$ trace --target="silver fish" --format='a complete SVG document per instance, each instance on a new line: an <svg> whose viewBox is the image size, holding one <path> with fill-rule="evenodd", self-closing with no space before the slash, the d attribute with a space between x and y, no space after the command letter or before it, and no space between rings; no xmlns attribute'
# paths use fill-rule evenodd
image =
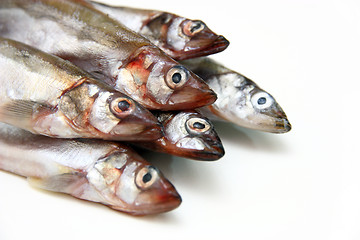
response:
<svg viewBox="0 0 360 240"><path fill-rule="evenodd" d="M131 97L136 101L149 109L176 110L204 106L212 103L216 100L216 96L202 80L172 59L145 38L128 29L121 24L95 9L89 3L79 0L75 1L65 0L1 0L0 5L0 36L16 40L27 44L70 61L79 67L103 80L117 90Z"/></svg>
<svg viewBox="0 0 360 240"><path fill-rule="evenodd" d="M291 125L286 115L280 106L270 94L263 90L254 82L241 74L229 69L209 58L203 58L194 59L182 61L182 63L198 75L203 78L216 93L218 97L217 101L211 105L200 109L200 112L206 116L213 119L227 121L231 122L242 127L275 133L284 133L291 130Z"/></svg>
<svg viewBox="0 0 360 240"><path fill-rule="evenodd" d="M143 215L159 213L169 211L179 206L181 202L181 198L173 186L156 167L152 166L127 146L105 141L85 139L78 140L58 139L32 134L28 132L6 124L0 123L0 169L26 177L31 185L42 189L69 194L77 198L101 203L117 210L135 215Z"/></svg>
<svg viewBox="0 0 360 240"><path fill-rule="evenodd" d="M153 112L163 126L164 132L164 136L156 140L144 142L140 141L133 144L154 151L162 152L182 157L198 160L210 161L219 159L225 154L223 146L211 122L205 117L199 113L193 110L186 110L188 111L174 112Z"/></svg>
<svg viewBox="0 0 360 240"><path fill-rule="evenodd" d="M161 128L157 120L153 115L130 98L112 89L69 62L48 54L16 41L0 38L0 121L25 129L34 133L55 137L68 138L99 138L113 140L147 140L156 139L161 136Z"/></svg>
<svg viewBox="0 0 360 240"><path fill-rule="evenodd" d="M95 2L91 2L95 8L107 14L127 27L145 37L174 59L181 60L204 56L220 52L224 50L228 47L229 43L223 36L219 36L209 29L205 23L199 20L191 20L171 13L154 10L132 8L126 7L117 7Z"/></svg>

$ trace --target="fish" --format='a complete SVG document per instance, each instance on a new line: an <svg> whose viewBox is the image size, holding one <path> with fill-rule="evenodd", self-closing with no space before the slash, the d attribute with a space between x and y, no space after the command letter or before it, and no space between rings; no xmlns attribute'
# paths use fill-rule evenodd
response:
<svg viewBox="0 0 360 240"><path fill-rule="evenodd" d="M14 40L0 38L0 121L22 128L36 134L40 134L53 137L64 138L98 138L110 140L153 140L162 136L162 129L157 119L146 109L127 96L118 92L69 62Z"/></svg>
<svg viewBox="0 0 360 240"><path fill-rule="evenodd" d="M148 109L179 110L203 106L213 103L216 99L216 95L207 85L204 81L180 64L168 56L151 42L99 11L93 8L91 4L81 0L30 0L26 1L20 0L5 0L0 2L0 36L19 41L37 48L45 52L53 54L70 61L120 92L127 95Z"/></svg>
<svg viewBox="0 0 360 240"><path fill-rule="evenodd" d="M0 169L22 176L26 177L30 185L41 189L68 194L77 198L103 204L113 209L133 215L146 215L166 212L177 208L181 203L181 197L174 187L157 168L146 161L128 146L118 143L93 139L67 139L51 138L44 136L31 134L30 132L0 122Z"/></svg>
<svg viewBox="0 0 360 240"><path fill-rule="evenodd" d="M198 111L213 120L220 120L230 122L242 127L273 133L285 133L290 131L292 127L285 113L273 96L261 88L253 81L241 74L228 68L208 57L185 60L182 63L205 80L218 96L216 102L209 106L198 109Z"/></svg>
<svg viewBox="0 0 360 240"><path fill-rule="evenodd" d="M107 14L112 18L118 21L127 27L145 37L171 57L177 60L182 60L210 55L223 51L229 46L229 42L224 36L215 34L202 20L193 20L182 17L172 13L154 10L142 9L117 6L112 6L96 2L90 2L97 9Z"/></svg>
<svg viewBox="0 0 360 240"><path fill-rule="evenodd" d="M210 161L217 160L224 156L225 153L224 148L219 137L216 132L210 120L194 110L185 110L187 111L173 112L164 112L158 111L153 113L158 119L163 126L164 131L164 135L163 137L153 141L140 141L133 143L136 146L148 149L152 151L162 152L173 155L186 158L197 160Z"/></svg>

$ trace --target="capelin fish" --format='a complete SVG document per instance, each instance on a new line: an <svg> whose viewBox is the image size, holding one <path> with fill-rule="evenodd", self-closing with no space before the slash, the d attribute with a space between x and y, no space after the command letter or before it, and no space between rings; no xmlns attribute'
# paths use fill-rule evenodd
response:
<svg viewBox="0 0 360 240"><path fill-rule="evenodd" d="M164 136L156 141L139 142L133 143L136 145L154 151L162 152L182 157L198 160L210 161L219 159L225 154L224 149L220 139L210 121L205 117L199 113L193 110L186 110L188 111L174 112L153 112L163 126L164 132Z"/></svg>
<svg viewBox="0 0 360 240"><path fill-rule="evenodd" d="M218 97L217 101L213 104L207 107L201 108L200 112L206 116L213 119L229 121L242 127L274 133L285 133L291 130L291 125L288 120L286 115L280 106L270 94L260 88L256 83L244 76L236 72L225 67L209 58L191 59L181 62L205 80L216 93Z"/></svg>
<svg viewBox="0 0 360 240"><path fill-rule="evenodd" d="M139 9L126 7L117 7L95 2L91 2L94 7L110 16L132 30L144 36L174 59L181 60L205 56L223 51L228 47L229 43L223 36L219 36L209 29L205 23L199 20L192 20L167 12L152 10Z"/></svg>
<svg viewBox="0 0 360 240"><path fill-rule="evenodd" d="M69 1L65 0L6 0L0 2L0 36L16 40L27 44L70 61L79 67L101 79L119 91L131 97L142 105L150 109L175 110L199 107L213 103L216 99L216 95L202 80L165 54L158 48L143 37L128 29L121 24L95 9L90 4L80 0Z"/></svg>
<svg viewBox="0 0 360 240"><path fill-rule="evenodd" d="M69 62L16 41L0 38L0 121L25 129L34 133L53 137L70 138L98 138L112 140L147 140L156 139L162 136L162 131L158 121L150 112L125 95L115 91L105 84L97 80L87 73Z"/></svg>
<svg viewBox="0 0 360 240"><path fill-rule="evenodd" d="M174 187L162 174L157 168L151 165L127 146L116 143L98 140L82 139L58 139L32 134L28 132L0 122L0 169L26 177L31 185L42 189L69 194L77 198L104 204L116 210L136 215L143 215L159 213L169 211L179 206L181 202L181 198Z"/></svg>

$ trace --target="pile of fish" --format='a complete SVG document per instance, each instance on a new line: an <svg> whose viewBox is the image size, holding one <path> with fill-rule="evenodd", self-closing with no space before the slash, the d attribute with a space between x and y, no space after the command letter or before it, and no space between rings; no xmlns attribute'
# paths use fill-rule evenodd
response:
<svg viewBox="0 0 360 240"><path fill-rule="evenodd" d="M169 211L181 205L181 198L174 187L157 168L146 161L128 146L135 146L197 160L210 161L220 159L224 154L224 149L210 119L226 121L243 127L275 133L286 133L292 128L284 112L272 96L246 77L225 67L206 56L225 50L229 44L225 38L214 33L201 21L194 21L167 12L108 6L100 3L77 0L1 0L0 8L0 169L24 176L33 186L52 191L66 193L78 198L101 203L114 209L135 215L144 215Z"/></svg>

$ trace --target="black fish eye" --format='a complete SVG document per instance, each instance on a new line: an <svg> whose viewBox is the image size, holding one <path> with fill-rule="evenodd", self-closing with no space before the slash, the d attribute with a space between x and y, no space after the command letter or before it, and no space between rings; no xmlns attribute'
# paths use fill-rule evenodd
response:
<svg viewBox="0 0 360 240"><path fill-rule="evenodd" d="M259 105L262 105L266 103L266 98L264 97L260 97L257 102Z"/></svg>
<svg viewBox="0 0 360 240"><path fill-rule="evenodd" d="M186 124L185 126L188 132L188 133L195 134L202 134L206 132L212 128L211 124L206 120L204 118L192 117L193 118L189 118L186 122Z"/></svg>
<svg viewBox="0 0 360 240"><path fill-rule="evenodd" d="M145 190L151 187L159 178L158 172L155 167L150 166L148 167L144 167L141 169L139 171L136 175L135 178L135 183L140 189Z"/></svg>
<svg viewBox="0 0 360 240"><path fill-rule="evenodd" d="M194 22L194 23L191 28L190 30L192 33L196 31L202 27L202 23L200 22Z"/></svg>
<svg viewBox="0 0 360 240"><path fill-rule="evenodd" d="M127 111L129 109L130 105L130 103L128 101L124 100L120 101L118 103L118 108L122 111Z"/></svg>
<svg viewBox="0 0 360 240"><path fill-rule="evenodd" d="M173 66L167 73L165 79L167 85L173 90L178 89L184 85L187 81L189 78L190 74L188 70L182 66Z"/></svg>
<svg viewBox="0 0 360 240"><path fill-rule="evenodd" d="M196 34L200 32L205 28L205 24L201 21L197 20L194 21L188 20L184 22L184 25L182 30L185 35L189 37L193 37Z"/></svg>
<svg viewBox="0 0 360 240"><path fill-rule="evenodd" d="M176 84L177 84L182 81L181 80L182 77L180 73L177 72L173 74L172 77L172 81Z"/></svg>
<svg viewBox="0 0 360 240"><path fill-rule="evenodd" d="M195 122L193 125L194 128L200 129L204 129L205 128L205 124L199 122Z"/></svg>
<svg viewBox="0 0 360 240"><path fill-rule="evenodd" d="M142 179L144 183L146 183L150 181L151 181L152 177L152 176L149 172L145 174Z"/></svg>
<svg viewBox="0 0 360 240"><path fill-rule="evenodd" d="M111 112L116 115L116 116L121 118L126 116L130 114L135 108L135 106L133 102L129 99L122 97L118 97L118 98L111 100L110 107Z"/></svg>

